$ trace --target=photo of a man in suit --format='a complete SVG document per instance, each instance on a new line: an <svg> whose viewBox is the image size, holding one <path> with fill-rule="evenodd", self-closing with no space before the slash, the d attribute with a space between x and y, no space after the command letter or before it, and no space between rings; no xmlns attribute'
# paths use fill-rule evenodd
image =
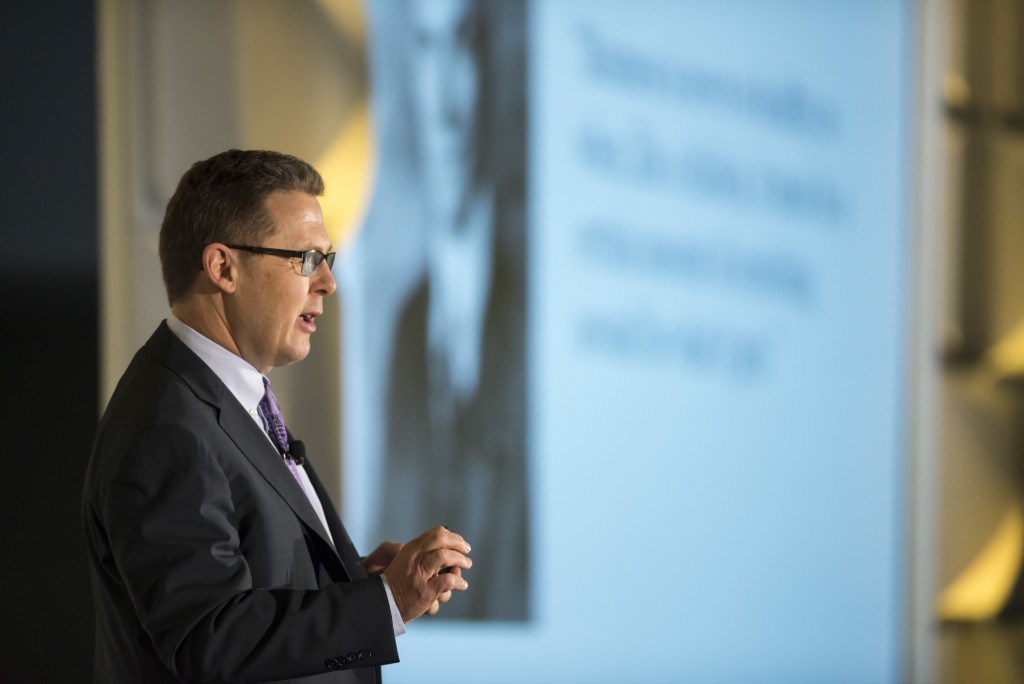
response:
<svg viewBox="0 0 1024 684"><path fill-rule="evenodd" d="M530 619L531 551L526 407L525 166L525 60L523 3L473 0L383 0L372 5L375 47L374 102L380 133L380 166L367 216L348 258L366 277L345 294L353 322L345 326L353 352L346 378L364 377L365 392L347 404L360 413L358 429L368 434L358 455L377 466L380 489L375 498L374 536L405 535L421 518L446 520L473 540L478 565L470 575L475 590L443 612L444 619L520 621Z"/></svg>
<svg viewBox="0 0 1024 684"><path fill-rule="evenodd" d="M396 641L407 622L432 612L468 586L461 573L472 565L465 539L439 525L403 545L386 541L363 559L356 551L312 465L300 441L288 432L266 374L307 357L326 298L334 292L333 253L317 198L324 190L322 177L311 166L294 157L273 152L231 150L194 164L181 180L166 209L158 246L171 313L133 359L117 386L99 426L83 492L83 510L96 610L95 681L112 683L304 681L377 682L381 665L398 661Z"/></svg>

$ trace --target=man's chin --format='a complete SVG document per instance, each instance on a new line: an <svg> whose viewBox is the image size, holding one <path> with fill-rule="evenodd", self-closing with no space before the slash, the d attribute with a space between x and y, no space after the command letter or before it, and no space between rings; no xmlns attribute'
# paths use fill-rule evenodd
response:
<svg viewBox="0 0 1024 684"><path fill-rule="evenodd" d="M275 365L276 368L284 367L292 365L305 359L309 354L311 350L311 345L307 344L303 346L297 346L290 348L285 352L280 354Z"/></svg>

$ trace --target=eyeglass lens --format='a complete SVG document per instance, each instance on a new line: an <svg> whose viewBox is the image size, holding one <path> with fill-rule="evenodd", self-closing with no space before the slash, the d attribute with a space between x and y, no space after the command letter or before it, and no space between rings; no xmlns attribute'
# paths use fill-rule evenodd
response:
<svg viewBox="0 0 1024 684"><path fill-rule="evenodd" d="M319 267L322 262L326 259L329 271L333 266L335 258L335 253L330 253L325 255L316 250L308 250L303 254L302 269L303 276L312 276Z"/></svg>

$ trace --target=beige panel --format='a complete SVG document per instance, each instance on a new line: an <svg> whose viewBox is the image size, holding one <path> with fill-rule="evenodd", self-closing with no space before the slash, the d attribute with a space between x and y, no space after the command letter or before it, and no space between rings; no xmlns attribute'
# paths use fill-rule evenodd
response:
<svg viewBox="0 0 1024 684"><path fill-rule="evenodd" d="M1011 383L997 382L983 354L1024 319L1024 233L1019 226L1024 207L1020 190L1024 176L1024 152L1020 127L1011 124L1020 107L1022 8L1017 0L954 0L951 28L950 82L957 82L958 98L946 98L953 110L947 142L953 154L949 161L951 173L959 182L950 188L951 259L952 289L946 299L952 327L966 343L959 358L944 369L942 388L942 419L938 430L941 453L938 576L941 585L948 586L977 558L1021 495L1020 473L1024 472L1024 444L1021 427L1024 410L1024 391Z"/></svg>
<svg viewBox="0 0 1024 684"><path fill-rule="evenodd" d="M195 161L227 148L244 145L241 128L241 110L244 105L239 96L238 72L243 66L235 61L240 28L237 19L239 1L153 0L139 3L141 14L140 26L141 104L138 114L142 138L136 161L145 169L148 183L146 200L162 207L173 192L181 175Z"/></svg>

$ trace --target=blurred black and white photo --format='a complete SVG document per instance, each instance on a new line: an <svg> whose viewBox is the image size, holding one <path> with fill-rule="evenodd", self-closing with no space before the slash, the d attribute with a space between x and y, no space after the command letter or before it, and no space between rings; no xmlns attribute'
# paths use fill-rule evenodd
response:
<svg viewBox="0 0 1024 684"><path fill-rule="evenodd" d="M346 402L346 425L355 431L351 456L373 463L378 492L369 498L369 530L396 539L425 519L459 530L473 546L474 568L465 575L474 589L447 606L445 618L523 620L528 617L530 574L530 495L527 487L525 353L525 108L522 4L463 0L408 1L370 4L372 104L378 151L375 184L364 221L346 258L343 373L354 388Z"/></svg>

